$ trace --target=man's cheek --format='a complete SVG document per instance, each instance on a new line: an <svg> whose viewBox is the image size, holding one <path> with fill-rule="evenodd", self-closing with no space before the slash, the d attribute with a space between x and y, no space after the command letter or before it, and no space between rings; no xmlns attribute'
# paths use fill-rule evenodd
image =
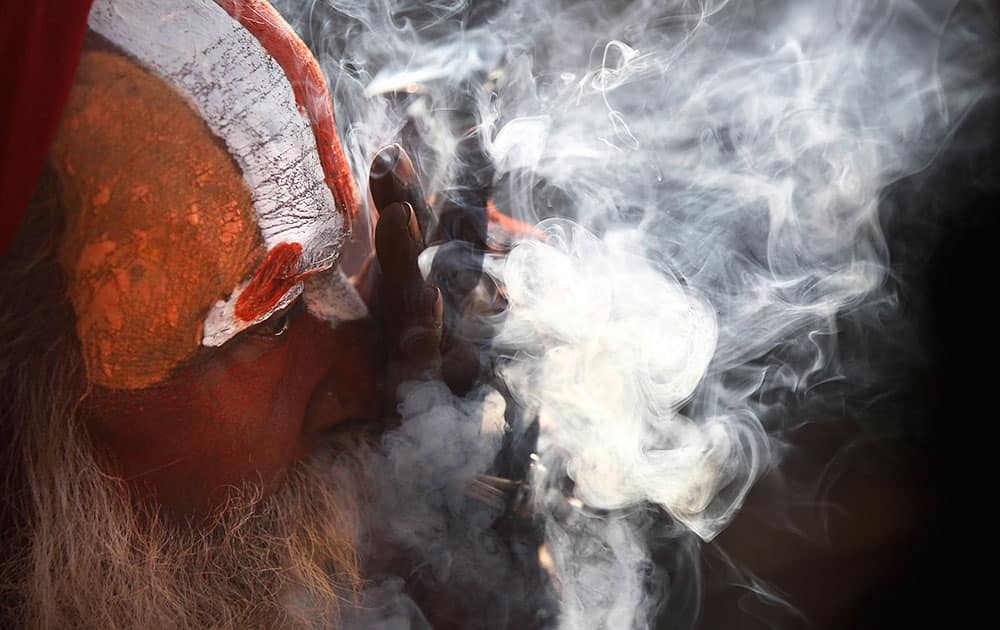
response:
<svg viewBox="0 0 1000 630"><path fill-rule="evenodd" d="M320 377L310 395L308 408L305 413L304 433L309 434L328 429L339 423L352 420L368 420L380 418L381 402L379 388L380 368L384 362L380 351L376 325L371 319L343 323L323 333L328 338L326 355L314 356L314 360L321 368L317 373Z"/></svg>
<svg viewBox="0 0 1000 630"><path fill-rule="evenodd" d="M302 374L297 375L295 351L286 339L279 344L260 353L243 347L235 356L228 357L193 381L203 409L199 413L210 426L207 430L217 442L215 450L227 450L233 445L247 452L248 457L254 457L266 450L264 460L274 459L277 453L291 451L301 432L303 412L309 384ZM257 340L248 340L249 344L257 344Z"/></svg>

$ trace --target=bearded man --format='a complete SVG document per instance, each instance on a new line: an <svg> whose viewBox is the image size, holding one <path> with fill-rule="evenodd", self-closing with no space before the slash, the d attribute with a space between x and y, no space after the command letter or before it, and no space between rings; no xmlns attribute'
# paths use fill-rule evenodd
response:
<svg viewBox="0 0 1000 630"><path fill-rule="evenodd" d="M264 0L97 0L65 6L23 3L23 33L5 33L5 44L38 67L15 76L15 107L2 120L9 138L4 159L5 222L23 210L19 199L34 195L3 261L0 320L3 459L2 625L18 627L176 628L335 626L345 602L353 602L361 582L359 505L368 500L360 468L381 425L395 410L395 384L411 378L434 378L441 366L442 297L418 272L423 200L410 163L397 146L380 153L374 175L378 220L374 232L339 142L327 87L314 57ZM58 36L55 54L33 35L40 27ZM450 370L466 380L473 364Z"/></svg>

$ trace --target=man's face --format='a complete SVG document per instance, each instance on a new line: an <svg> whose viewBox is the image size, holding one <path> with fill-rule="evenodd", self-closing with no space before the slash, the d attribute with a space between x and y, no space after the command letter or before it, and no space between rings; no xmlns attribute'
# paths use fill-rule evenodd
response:
<svg viewBox="0 0 1000 630"><path fill-rule="evenodd" d="M268 491L280 485L289 466L323 442L324 432L347 420L374 418L380 410L376 390L377 352L372 324L368 319L345 323L334 328L312 316L300 301L183 368L167 382L145 389L96 392L89 403L91 435L99 451L110 459L125 478L154 493L160 503L181 515L209 510L226 498L225 488L259 480Z"/></svg>
<svg viewBox="0 0 1000 630"><path fill-rule="evenodd" d="M376 418L381 411L377 388L379 357L375 327L339 269L303 265L296 257L282 263L285 251L302 252L300 243L262 243L242 173L185 101L149 73L119 55L99 50L86 52L53 153L53 165L69 215L60 255L67 275L91 391L81 406L94 446L110 470L178 516L209 512L226 497L227 489L251 482L275 490L291 464L309 454L324 432L347 420ZM247 295L262 287L263 303L236 299L235 294ZM239 320L246 303L256 311ZM217 321L228 316L241 330Z"/></svg>

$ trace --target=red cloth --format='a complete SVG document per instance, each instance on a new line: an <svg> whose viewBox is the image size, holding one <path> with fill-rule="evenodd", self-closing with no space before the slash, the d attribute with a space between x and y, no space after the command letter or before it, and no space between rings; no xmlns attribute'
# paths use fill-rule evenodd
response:
<svg viewBox="0 0 1000 630"><path fill-rule="evenodd" d="M0 138L2 142L0 157L0 254L4 253L32 197L65 106L81 53L87 18L92 0L0 0L0 83L7 98L0 98Z"/></svg>

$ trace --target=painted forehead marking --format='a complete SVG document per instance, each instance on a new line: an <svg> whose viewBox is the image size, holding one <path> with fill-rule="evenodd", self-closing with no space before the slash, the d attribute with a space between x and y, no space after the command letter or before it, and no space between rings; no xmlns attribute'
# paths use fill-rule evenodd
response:
<svg viewBox="0 0 1000 630"><path fill-rule="evenodd" d="M181 95L147 69L115 52L84 50L49 159L66 225L59 243L59 258L76 318L76 329L89 382L113 389L139 389L163 381L178 366L192 356L201 342L205 313L224 291L251 275L264 253L250 194L239 168L199 115Z"/></svg>
<svg viewBox="0 0 1000 630"><path fill-rule="evenodd" d="M297 109L294 92L283 69L264 49L255 37L212 0L95 0L88 21L90 28L124 50L188 98L214 134L222 140L241 169L248 186L263 240L268 253L279 247L283 274L294 268L296 276L333 266L348 229L325 180L315 137L308 121ZM257 274L233 289L232 295L214 305L205 319L203 345L220 346L241 330L266 318L300 294L301 284L292 285L283 296L267 295L268 309L237 309L243 290L261 286L260 274L274 273L274 269L259 269ZM297 261L289 262L287 252L300 251Z"/></svg>

